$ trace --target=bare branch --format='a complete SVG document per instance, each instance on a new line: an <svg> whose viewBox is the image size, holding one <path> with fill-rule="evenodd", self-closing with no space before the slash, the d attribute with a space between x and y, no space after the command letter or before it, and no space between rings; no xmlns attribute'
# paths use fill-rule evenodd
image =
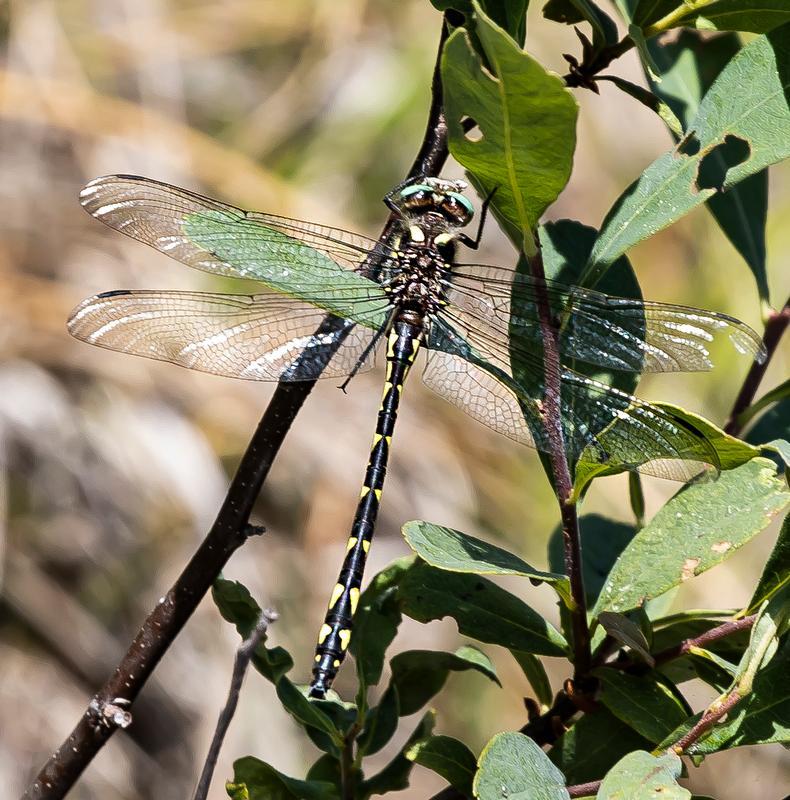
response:
<svg viewBox="0 0 790 800"><path fill-rule="evenodd" d="M216 727L194 796L194 800L206 800L215 768L226 733L236 710L244 678L255 651L267 632L269 625L277 619L277 613L270 609L262 610L257 623L250 634L239 646L236 653L227 701L219 715Z"/></svg>

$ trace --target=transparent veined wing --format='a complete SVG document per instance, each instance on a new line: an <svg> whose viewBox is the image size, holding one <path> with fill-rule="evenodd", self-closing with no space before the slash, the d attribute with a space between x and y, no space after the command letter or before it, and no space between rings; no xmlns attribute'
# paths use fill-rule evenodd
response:
<svg viewBox="0 0 790 800"><path fill-rule="evenodd" d="M369 301L368 309L379 308L383 293L379 284L361 274L360 269L374 260L386 258L386 246L368 238L337 229L277 216L249 212L191 192L146 178L114 174L96 179L85 185L80 195L82 205L90 214L111 227L191 267L220 275L258 281L275 290L321 307L337 316L348 318L365 311L365 301ZM385 319L365 312L366 323L377 328Z"/></svg>
<svg viewBox="0 0 790 800"><path fill-rule="evenodd" d="M718 459L711 445L688 424L655 406L566 368L561 369L561 413L567 453L573 464L579 460L641 471L672 480L688 480L709 465L718 467ZM432 321L428 340L429 356L424 378L427 385L446 399L489 427L515 440L546 452L550 449L541 414L544 389L543 363L540 357L523 350L507 352L507 345L488 344L478 341L471 343L454 323L451 308Z"/></svg>
<svg viewBox="0 0 790 800"><path fill-rule="evenodd" d="M346 376L375 336L375 330L329 315L319 308L275 293L239 295L167 291L114 291L97 295L82 302L72 313L68 322L69 332L77 338L101 347L173 363L192 369L230 377L254 380L312 380L319 377ZM362 369L373 367L372 353Z"/></svg>
<svg viewBox="0 0 790 800"><path fill-rule="evenodd" d="M554 323L560 332L560 348L564 359L575 359L609 369L638 372L706 371L713 367L709 347L717 336L728 337L737 350L762 362L766 355L760 337L749 326L730 316L691 307L616 297L590 290L546 280L546 290L554 316ZM537 309L537 281L531 276L501 267L462 264L455 267L450 275L447 299L456 307L466 326L505 340L509 338L539 346L541 341Z"/></svg>

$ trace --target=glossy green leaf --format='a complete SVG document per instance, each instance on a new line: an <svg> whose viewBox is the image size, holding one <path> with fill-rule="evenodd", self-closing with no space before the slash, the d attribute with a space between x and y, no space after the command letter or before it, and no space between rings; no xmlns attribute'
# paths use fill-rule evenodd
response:
<svg viewBox="0 0 790 800"><path fill-rule="evenodd" d="M530 684L540 704L547 707L551 705L553 697L553 693L551 687L545 668L541 660L532 654L517 650L511 650L511 654L519 665Z"/></svg>
<svg viewBox="0 0 790 800"><path fill-rule="evenodd" d="M496 670L488 657L478 649L470 646L463 646L453 653L425 650L412 650L399 653L391 659L392 683L397 689L400 699L400 716L406 716L416 712L442 689L450 672L466 671L471 669L479 672L500 685Z"/></svg>
<svg viewBox="0 0 790 800"><path fill-rule="evenodd" d="M621 555L607 579L593 613L597 615L604 610L622 611L634 608L723 561L767 526L790 500L785 481L777 477L774 464L765 458L756 458L741 466L721 473L717 479L688 485L675 495L634 538Z"/></svg>
<svg viewBox="0 0 790 800"><path fill-rule="evenodd" d="M409 571L401 586L401 600L404 613L422 623L450 616L454 618L461 634L481 641L538 654L560 656L566 653L567 643L556 629L523 601L488 580L477 575L447 572L425 565L419 565Z"/></svg>
<svg viewBox="0 0 790 800"><path fill-rule="evenodd" d="M614 715L634 729L647 740L655 744L659 743L689 716L690 712L671 689L652 672L637 676L610 668L598 668L593 673L601 683L600 702Z"/></svg>
<svg viewBox="0 0 790 800"><path fill-rule="evenodd" d="M356 797L360 800L366 800L373 795L399 791L407 788L410 774L414 763L406 755L414 745L430 736L435 724L435 714L434 710L428 710L398 753L381 771L362 782L358 789Z"/></svg>
<svg viewBox="0 0 790 800"><path fill-rule="evenodd" d="M453 572L499 575L518 575L537 581L553 584L563 597L569 595L568 580L565 575L537 570L519 557L497 546L452 529L421 521L410 521L403 526L402 531L407 543L423 561L441 569Z"/></svg>
<svg viewBox="0 0 790 800"><path fill-rule="evenodd" d="M473 49L467 33L459 29L451 35L444 49L442 71L450 152L465 167L478 187L487 195L496 187L493 210L519 249L525 244L532 250L531 234L544 210L555 200L569 178L575 144L576 102L558 75L549 72L517 46L509 36L482 13L477 13L474 31L481 44L488 68ZM472 119L478 127L467 133L463 128L464 121Z"/></svg>
<svg viewBox="0 0 790 800"><path fill-rule="evenodd" d="M704 755L740 746L773 743L790 743L790 682L786 679L790 671L790 643L786 642L766 667L758 672L750 694L738 703L728 714L725 722L718 724L709 735L691 746L687 752L691 755Z"/></svg>
<svg viewBox="0 0 790 800"><path fill-rule="evenodd" d="M305 781L291 778L279 772L270 765L252 756L248 756L234 761L234 779L226 785L228 796L234 800L339 800L340 794L337 786L327 782L311 780Z"/></svg>
<svg viewBox="0 0 790 800"><path fill-rule="evenodd" d="M360 680L360 691L363 695L365 687L377 684L381 677L386 649L394 638L401 621L401 613L398 600L398 585L414 563L414 558L402 558L390 565L376 575L361 595L354 619L354 634L351 640L350 650L356 661L357 672Z"/></svg>
<svg viewBox="0 0 790 800"><path fill-rule="evenodd" d="M730 33L712 37L692 30L683 30L674 40L664 43L652 38L648 43L648 48L661 77L660 83L654 81L651 87L654 93L669 105L686 129L698 110L701 100L722 70L741 48L739 36ZM765 227L768 201L768 170L763 170L732 186L727 192L711 195L706 205L725 234L750 267L756 280L760 297L767 300L769 294L766 271ZM728 152L725 147L714 151L706 163L708 168L723 174L732 164L727 161ZM683 135L672 129L678 140Z"/></svg>
<svg viewBox="0 0 790 800"><path fill-rule="evenodd" d="M630 6L631 12L631 21L643 28L644 28L673 11L682 3L682 0L626 0ZM622 4L622 0L617 0L618 6Z"/></svg>
<svg viewBox="0 0 790 800"><path fill-rule="evenodd" d="M595 603L610 571L617 559L636 533L635 526L617 522L596 514L587 514L579 517L582 549L582 561L585 592L588 607L592 607ZM553 532L548 544L548 554L549 566L555 573L563 570L564 558L562 527L558 526Z"/></svg>
<svg viewBox="0 0 790 800"><path fill-rule="evenodd" d="M617 40L617 28L614 22L603 10L590 0L549 0L543 8L543 16L550 20L572 25L584 21L588 22L591 26L593 31L593 44L597 47L614 44Z"/></svg>
<svg viewBox="0 0 790 800"><path fill-rule="evenodd" d="M517 43L523 44L526 31L526 14L529 0L481 0L480 5L487 16L494 22L510 34ZM432 5L440 11L453 9L469 16L474 15L474 10L472 0L431 0Z"/></svg>
<svg viewBox="0 0 790 800"><path fill-rule="evenodd" d="M653 666L653 659L650 653L650 645L642 629L636 622L622 614L602 610L596 619L609 636L623 646L628 647L634 655L645 661L648 665Z"/></svg>
<svg viewBox="0 0 790 800"><path fill-rule="evenodd" d="M660 157L623 193L605 219L585 274L585 285L592 285L602 276L613 261L633 245L664 228L704 202L718 191L725 191L745 178L790 155L790 110L787 102L790 80L790 27L782 27L744 47L724 68L701 102L696 116L689 124L690 133L678 147ZM739 150L740 162L724 174L702 180L698 174L710 168L712 151L721 147Z"/></svg>
<svg viewBox="0 0 790 800"><path fill-rule="evenodd" d="M790 399L790 379L787 380L767 392L738 416L738 423L742 428L760 412L773 405Z"/></svg>
<svg viewBox="0 0 790 800"><path fill-rule="evenodd" d="M366 756L377 752L388 743L397 730L398 720L401 714L397 687L391 684L385 692L377 706L373 708L367 713L364 727L356 742L359 754Z"/></svg>
<svg viewBox="0 0 790 800"><path fill-rule="evenodd" d="M223 578L217 578L212 586L212 597L221 615L225 620L234 624L242 639L247 639L260 619L261 609L244 585L236 581L230 581ZM293 660L288 652L282 647L269 648L265 646L266 637L264 635L253 656L252 663L256 670L269 680L275 683L293 667Z"/></svg>
<svg viewBox="0 0 790 800"><path fill-rule="evenodd" d="M637 751L626 756L607 773L596 796L596 800L623 800L632 798L642 800L689 800L692 794L677 783L682 771L682 763L679 757L673 753L665 753L658 757L643 751Z"/></svg>
<svg viewBox="0 0 790 800"><path fill-rule="evenodd" d="M761 606L764 601L769 600L781 591L790 586L790 515L786 515L783 522L777 541L763 571L757 586L748 606L747 613L753 613Z"/></svg>
<svg viewBox="0 0 790 800"><path fill-rule="evenodd" d="M550 760L563 771L569 784L578 784L600 779L607 771L625 755L635 750L652 748L652 743L642 737L632 728L619 720L604 707L600 707L596 711L586 714L576 721L571 728L562 735L548 753Z"/></svg>
<svg viewBox="0 0 790 800"><path fill-rule="evenodd" d="M703 436L715 452L722 470L729 470L743 465L760 454L759 449L727 434L721 429L703 417L673 404L656 401L655 405L673 416L691 426Z"/></svg>
<svg viewBox="0 0 790 800"><path fill-rule="evenodd" d="M686 7L678 2L676 12L659 20L655 20L657 29L660 25L662 30L682 26L695 26L703 30L738 31L757 33L767 33L784 24L790 22L790 7L785 0L697 0Z"/></svg>
<svg viewBox="0 0 790 800"><path fill-rule="evenodd" d="M501 800L505 798L535 798L541 800L569 800L562 773L554 766L537 743L523 734L506 732L498 734L489 741L480 755L478 770L474 779L474 796L480 800Z"/></svg>
<svg viewBox="0 0 790 800"><path fill-rule="evenodd" d="M790 440L790 398L781 400L761 415L756 422L748 431L745 438L749 442L756 445L762 445L777 439Z"/></svg>
<svg viewBox="0 0 790 800"><path fill-rule="evenodd" d="M319 781L329 783L335 786L341 786L341 773L340 762L336 757L325 753L316 760L307 771L306 780L311 781Z"/></svg>
<svg viewBox="0 0 790 800"><path fill-rule="evenodd" d="M318 704L309 700L304 692L295 685L286 677L282 677L276 684L277 695L286 710L303 726L307 728L314 728L328 736L336 746L342 746L342 732L338 729L330 716L324 711L319 708Z"/></svg>
<svg viewBox="0 0 790 800"><path fill-rule="evenodd" d="M614 75L598 76L598 82L604 80L610 82L618 88L654 112L662 119L673 134L679 139L683 134L683 126L670 105L662 99L656 90L650 91L639 85Z"/></svg>
<svg viewBox="0 0 790 800"><path fill-rule="evenodd" d="M454 788L467 797L472 797L472 785L477 766L476 759L471 750L463 743L449 736L437 735L421 741L412 746L406 753L406 757L416 763L437 773Z"/></svg>

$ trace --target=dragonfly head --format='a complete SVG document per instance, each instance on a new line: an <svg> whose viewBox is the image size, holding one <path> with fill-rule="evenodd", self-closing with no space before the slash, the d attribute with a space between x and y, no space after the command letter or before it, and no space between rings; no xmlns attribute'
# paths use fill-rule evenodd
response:
<svg viewBox="0 0 790 800"><path fill-rule="evenodd" d="M400 190L394 199L405 216L412 218L422 217L428 214L438 215L448 224L454 227L463 227L471 221L474 211L472 204L463 193L468 185L462 180L453 181L430 177L422 178Z"/></svg>

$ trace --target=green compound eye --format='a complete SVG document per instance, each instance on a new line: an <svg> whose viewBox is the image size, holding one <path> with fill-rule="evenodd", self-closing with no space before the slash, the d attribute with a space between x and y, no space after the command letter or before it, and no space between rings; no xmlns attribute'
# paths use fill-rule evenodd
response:
<svg viewBox="0 0 790 800"><path fill-rule="evenodd" d="M474 213L474 209L471 203L468 198L464 195L460 193L454 192L449 192L447 196L454 199L462 205L468 212L471 217Z"/></svg>
<svg viewBox="0 0 790 800"><path fill-rule="evenodd" d="M421 192L426 192L430 193L433 192L433 188L425 184L416 184L403 188L400 193L401 197L405 198Z"/></svg>

